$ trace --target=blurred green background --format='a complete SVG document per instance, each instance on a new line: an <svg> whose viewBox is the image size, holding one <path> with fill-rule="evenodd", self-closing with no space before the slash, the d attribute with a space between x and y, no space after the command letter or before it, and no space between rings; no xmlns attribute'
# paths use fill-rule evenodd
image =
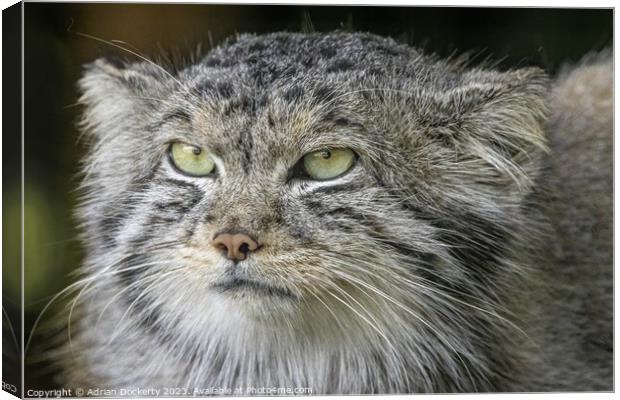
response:
<svg viewBox="0 0 620 400"><path fill-rule="evenodd" d="M338 29L369 31L394 37L443 56L473 50L479 60L490 58L503 67L537 65L554 74L565 62L575 62L590 51L612 46L613 14L611 9L558 9L462 8L294 6L98 4L26 3L25 8L25 245L25 335L29 335L35 320L52 296L72 282L69 274L79 266L82 255L73 213L76 197L78 163L84 149L78 140L76 125L81 109L77 102L76 82L79 78L83 64L103 56L133 57L113 47L75 33L80 32L107 40L119 40L148 57L156 57L163 50L193 51L200 42L204 51L232 34L245 32L296 31L304 30L327 31ZM27 357L26 388L48 388L54 386L50 378L54 370L40 356L47 346L50 336L42 329L37 331ZM19 170L4 178L5 198L14 200L3 203L5 245L19 246ZM11 273L3 275L5 296L18 298L19 277ZM16 150L7 157L19 157L19 136L4 133L4 145ZM19 251L5 252L4 265L19 265ZM62 304L61 300L44 315L44 321L56 315ZM18 309L3 300L11 319L18 317Z"/></svg>

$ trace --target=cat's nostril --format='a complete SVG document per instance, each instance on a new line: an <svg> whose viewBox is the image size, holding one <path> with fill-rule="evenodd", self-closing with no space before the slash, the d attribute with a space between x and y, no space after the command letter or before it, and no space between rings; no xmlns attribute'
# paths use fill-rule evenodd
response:
<svg viewBox="0 0 620 400"><path fill-rule="evenodd" d="M226 253L227 258L236 261L240 261L245 259L249 252L256 250L259 246L257 241L248 235L240 233L233 234L227 233L219 233L213 240L212 245L216 248Z"/></svg>
<svg viewBox="0 0 620 400"><path fill-rule="evenodd" d="M249 252L249 245L246 243L242 243L239 248L239 251L245 255Z"/></svg>

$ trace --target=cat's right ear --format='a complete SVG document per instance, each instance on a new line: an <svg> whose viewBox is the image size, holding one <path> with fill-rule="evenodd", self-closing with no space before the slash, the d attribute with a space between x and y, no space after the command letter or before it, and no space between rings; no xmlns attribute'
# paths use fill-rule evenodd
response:
<svg viewBox="0 0 620 400"><path fill-rule="evenodd" d="M156 99L163 97L166 86L165 82L171 79L162 72L145 63L139 64L133 64L113 63L105 59L99 59L86 65L84 73L78 84L81 92L80 102L85 106L83 122L86 127L97 136L111 134L129 124L135 125L137 116L142 115L154 107Z"/></svg>

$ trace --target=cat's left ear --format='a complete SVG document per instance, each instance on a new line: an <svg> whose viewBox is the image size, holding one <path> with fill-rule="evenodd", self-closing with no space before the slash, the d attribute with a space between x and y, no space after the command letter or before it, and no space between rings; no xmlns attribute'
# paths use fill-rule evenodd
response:
<svg viewBox="0 0 620 400"><path fill-rule="evenodd" d="M542 125L546 119L548 110L547 102L550 88L550 81L545 72L537 68L526 68L505 72L478 70L468 71L462 75L460 84L454 89L447 92L444 97L444 101L449 102L452 113L457 114L457 119L462 125L463 130L485 140L494 140L511 148L520 148L528 142L532 145L542 146L544 141Z"/></svg>
<svg viewBox="0 0 620 400"><path fill-rule="evenodd" d="M546 149L545 125L548 113L548 100L550 85L550 80L542 70L537 68L526 68L505 72L482 70L471 70L463 73L457 86L440 95L439 100L453 122L448 131L452 141L469 154L491 166L503 176L509 177L513 181L526 178L530 171L537 169L536 160Z"/></svg>

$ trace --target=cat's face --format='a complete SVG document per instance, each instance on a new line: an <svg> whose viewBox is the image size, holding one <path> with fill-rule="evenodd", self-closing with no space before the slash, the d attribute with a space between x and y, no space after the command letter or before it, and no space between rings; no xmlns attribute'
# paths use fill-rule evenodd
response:
<svg viewBox="0 0 620 400"><path fill-rule="evenodd" d="M220 326L251 326L300 328L310 336L315 322L321 319L333 332L362 331L368 338L394 335L389 326L410 325L431 333L463 318L461 305L449 299L455 292L476 293L499 272L509 223L518 224L521 202L528 194L541 135L542 78L536 71L501 74L480 71L466 72L437 63L404 46L372 36L339 34L331 36L277 35L264 38L247 37L216 50L199 63L173 76L147 63L118 68L101 61L93 65L81 82L87 109L85 121L95 143L86 161L86 198L80 214L85 226L92 273L116 271L102 275L136 311L134 318L165 326L180 335L217 330ZM501 112L507 108L518 111L511 116Z"/></svg>

